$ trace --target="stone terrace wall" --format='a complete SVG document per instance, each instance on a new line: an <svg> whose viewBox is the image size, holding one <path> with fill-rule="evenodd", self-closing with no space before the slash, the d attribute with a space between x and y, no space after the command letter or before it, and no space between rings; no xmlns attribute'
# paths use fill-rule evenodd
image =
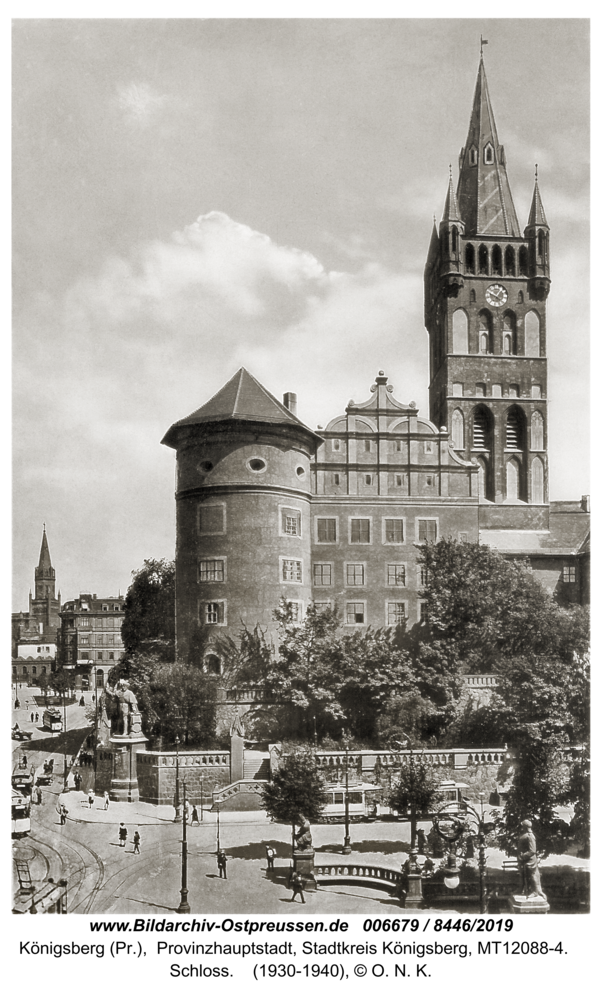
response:
<svg viewBox="0 0 602 1000"><path fill-rule="evenodd" d="M211 805L213 792L224 787L230 783L230 751L184 751L179 753L179 767L180 795L182 782L186 782L186 794L189 801L198 805L201 800L201 785L204 805ZM137 755L137 768L140 800L158 805L173 805L175 799L176 777L176 754L154 751L139 751Z"/></svg>

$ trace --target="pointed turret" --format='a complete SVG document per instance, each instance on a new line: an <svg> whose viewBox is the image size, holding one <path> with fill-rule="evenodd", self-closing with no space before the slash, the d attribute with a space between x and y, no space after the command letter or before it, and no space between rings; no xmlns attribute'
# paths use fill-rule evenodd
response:
<svg viewBox="0 0 602 1000"><path fill-rule="evenodd" d="M37 569L46 573L52 569L52 565L49 550L46 533L44 527L39 560Z"/></svg>
<svg viewBox="0 0 602 1000"><path fill-rule="evenodd" d="M536 227L545 227L549 229L538 185L538 181L536 176L530 212L527 226L525 232L525 236L527 236L527 230Z"/></svg>
<svg viewBox="0 0 602 1000"><path fill-rule="evenodd" d="M455 193L454 191L452 178L450 173L449 183L441 223L450 223L454 222L462 224Z"/></svg>
<svg viewBox="0 0 602 1000"><path fill-rule="evenodd" d="M507 236L520 238L521 234L506 172L504 148L499 144L495 122L489 95L483 59L481 57L475 91L472 112L466 145L460 153L460 175L458 187L458 206L467 236Z"/></svg>

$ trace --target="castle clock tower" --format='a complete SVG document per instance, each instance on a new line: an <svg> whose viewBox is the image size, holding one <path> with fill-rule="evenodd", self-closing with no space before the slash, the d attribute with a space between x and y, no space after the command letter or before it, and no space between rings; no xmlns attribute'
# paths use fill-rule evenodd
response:
<svg viewBox="0 0 602 1000"><path fill-rule="evenodd" d="M546 306L549 285L549 230L536 179L528 223L522 236L507 177L504 147L499 142L481 56L466 146L460 152L458 187L455 193L451 177L439 230L434 226L425 271L425 323L430 339L430 419L439 427L445 425L451 432L452 446L460 456L479 465L479 495L484 503L544 506L548 504Z"/></svg>

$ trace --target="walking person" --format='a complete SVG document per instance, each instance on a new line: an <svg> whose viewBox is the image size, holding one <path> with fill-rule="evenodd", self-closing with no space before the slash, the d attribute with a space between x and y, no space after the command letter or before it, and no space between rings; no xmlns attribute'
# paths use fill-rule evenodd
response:
<svg viewBox="0 0 602 1000"><path fill-rule="evenodd" d="M193 805L192 810L191 827L195 822L200 825L200 822L198 813L196 805Z"/></svg>
<svg viewBox="0 0 602 1000"><path fill-rule="evenodd" d="M136 829L134 833L133 841L134 847L133 854L140 854L140 842L141 840L139 831Z"/></svg>
<svg viewBox="0 0 602 1000"><path fill-rule="evenodd" d="M301 902L305 905L304 892L303 894L304 884L300 875L297 871L293 871L291 879L291 887L293 891L292 901L294 901L298 893L301 897Z"/></svg>
<svg viewBox="0 0 602 1000"><path fill-rule="evenodd" d="M88 794L88 799L89 809L93 809L92 808L94 804L94 800L95 798L93 789L89 789Z"/></svg>
<svg viewBox="0 0 602 1000"><path fill-rule="evenodd" d="M32 711L31 716L31 721L33 724L34 720L34 714Z"/></svg>
<svg viewBox="0 0 602 1000"><path fill-rule="evenodd" d="M227 862L227 858L224 850L223 849L218 852L217 857L217 861L219 873L219 877L227 879L227 873L226 868Z"/></svg>
<svg viewBox="0 0 602 1000"><path fill-rule="evenodd" d="M110 802L110 799L108 790L105 790L104 795L104 811L108 810Z"/></svg>
<svg viewBox="0 0 602 1000"><path fill-rule="evenodd" d="M124 848L127 840L127 829L122 821L119 827L118 835L119 839L119 846Z"/></svg>
<svg viewBox="0 0 602 1000"><path fill-rule="evenodd" d="M35 715L35 722L37 723L39 720L39 713L36 712Z"/></svg>
<svg viewBox="0 0 602 1000"><path fill-rule="evenodd" d="M275 850L270 846L266 847L267 871L274 870L274 866Z"/></svg>

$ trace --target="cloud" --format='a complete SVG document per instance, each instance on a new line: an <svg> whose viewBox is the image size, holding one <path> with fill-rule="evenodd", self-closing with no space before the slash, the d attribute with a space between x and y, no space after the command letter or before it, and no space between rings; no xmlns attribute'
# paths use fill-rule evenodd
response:
<svg viewBox="0 0 602 1000"><path fill-rule="evenodd" d="M142 127L148 126L154 117L156 112L166 104L167 97L154 92L148 84L132 82L118 88L117 102L127 122Z"/></svg>

